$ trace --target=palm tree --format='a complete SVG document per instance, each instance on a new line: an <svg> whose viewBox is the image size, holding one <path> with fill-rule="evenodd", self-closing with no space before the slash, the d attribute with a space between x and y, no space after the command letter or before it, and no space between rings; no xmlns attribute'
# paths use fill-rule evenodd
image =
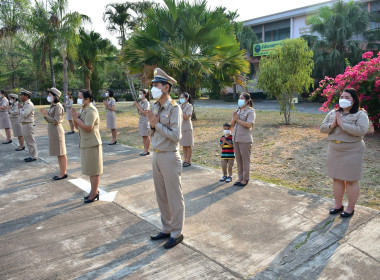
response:
<svg viewBox="0 0 380 280"><path fill-rule="evenodd" d="M326 6L321 8L319 14L308 19L308 23L311 24L311 32L319 33L319 37L311 35L304 36L314 51L315 70L314 77L321 78L327 75L334 77L339 74L344 72L347 62L351 64L356 64L361 58L362 50L360 44L361 43L360 36L363 36L369 22L369 17L368 12L361 8L361 4L353 1L347 3L341 0L334 4L333 8Z"/></svg>
<svg viewBox="0 0 380 280"><path fill-rule="evenodd" d="M91 82L91 75L95 69L96 66L103 61L115 58L113 54L115 48L112 44L108 39L103 39L99 33L92 31L88 33L81 28L79 32L80 38L80 42L78 46L78 56L77 60L80 65L79 69L83 71L85 82L85 86L87 89L91 89L90 80Z"/></svg>
<svg viewBox="0 0 380 280"><path fill-rule="evenodd" d="M146 19L142 27L136 30L126 44L122 51L122 61L126 62L129 70L133 73L141 73L145 70L160 66L177 80L181 91L186 91L194 98L198 89L209 82L212 76L231 83L237 80L242 73L248 72L248 63L244 56L245 52L241 50L235 36L233 27L222 8L217 8L213 11L207 10L206 1L197 2L192 5L186 1L165 0L166 7L156 7L146 11ZM147 78L151 78L152 72L144 73Z"/></svg>

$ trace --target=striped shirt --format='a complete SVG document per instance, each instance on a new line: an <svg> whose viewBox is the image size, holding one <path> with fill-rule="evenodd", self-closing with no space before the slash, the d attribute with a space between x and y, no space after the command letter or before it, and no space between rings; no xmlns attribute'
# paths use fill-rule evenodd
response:
<svg viewBox="0 0 380 280"><path fill-rule="evenodd" d="M231 148L229 145L225 144L222 147L221 158L224 159L233 159L235 158L234 151L233 145ZM232 135L231 135L227 137L224 134L220 139L220 144L221 146L223 142L222 139L224 138L226 139L228 143L233 144Z"/></svg>

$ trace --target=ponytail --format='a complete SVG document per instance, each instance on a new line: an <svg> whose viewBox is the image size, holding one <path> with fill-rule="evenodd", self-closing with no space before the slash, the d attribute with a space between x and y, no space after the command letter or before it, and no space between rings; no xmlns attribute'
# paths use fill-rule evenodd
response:
<svg viewBox="0 0 380 280"><path fill-rule="evenodd" d="M192 99L191 95L186 92L182 92L181 95L183 95L188 101L188 103L192 104Z"/></svg>
<svg viewBox="0 0 380 280"><path fill-rule="evenodd" d="M253 100L251 99L251 95L249 93L245 92L241 94L243 95L243 96L246 101L248 101L248 103L247 103L249 107L253 107Z"/></svg>

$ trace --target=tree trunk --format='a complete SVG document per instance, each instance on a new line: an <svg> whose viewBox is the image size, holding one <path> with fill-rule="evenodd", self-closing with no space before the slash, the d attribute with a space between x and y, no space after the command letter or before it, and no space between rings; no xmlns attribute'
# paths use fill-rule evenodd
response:
<svg viewBox="0 0 380 280"><path fill-rule="evenodd" d="M85 88L87 89L91 89L90 87L91 73L89 72L85 72Z"/></svg>
<svg viewBox="0 0 380 280"><path fill-rule="evenodd" d="M63 67L64 77L63 86L64 98L64 102L66 102L66 98L68 90L68 65L67 56L64 55L63 58Z"/></svg>
<svg viewBox="0 0 380 280"><path fill-rule="evenodd" d="M50 67L51 75L52 83L52 87L56 87L55 76L53 64L52 58L52 54L50 48L48 52Z"/></svg>
<svg viewBox="0 0 380 280"><path fill-rule="evenodd" d="M237 86L235 83L233 86L233 100L236 101L237 99Z"/></svg>

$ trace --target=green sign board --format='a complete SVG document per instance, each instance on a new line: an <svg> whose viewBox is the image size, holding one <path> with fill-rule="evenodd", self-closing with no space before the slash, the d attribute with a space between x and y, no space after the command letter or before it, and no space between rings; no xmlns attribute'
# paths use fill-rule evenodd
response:
<svg viewBox="0 0 380 280"><path fill-rule="evenodd" d="M265 43L255 44L253 46L253 56L264 56L269 54L274 50L275 46L280 45L282 44L282 40L278 41L274 41Z"/></svg>

